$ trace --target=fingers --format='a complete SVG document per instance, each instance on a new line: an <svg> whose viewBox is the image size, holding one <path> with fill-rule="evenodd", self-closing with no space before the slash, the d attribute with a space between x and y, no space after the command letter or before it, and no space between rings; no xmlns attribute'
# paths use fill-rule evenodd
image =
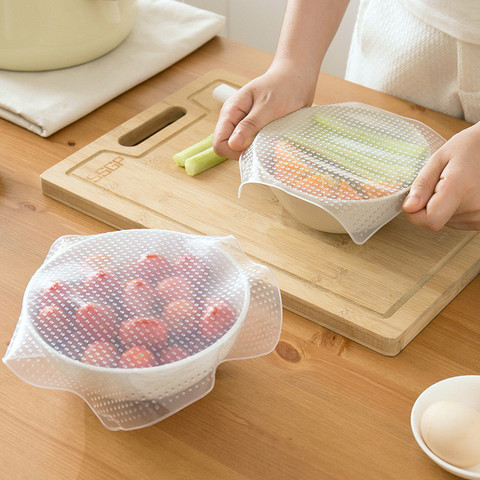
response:
<svg viewBox="0 0 480 480"><path fill-rule="evenodd" d="M242 151L250 145L258 132L264 126L262 122L261 116L258 115L258 109L254 109L242 120L238 124L234 130L228 141L228 144L231 149L237 151Z"/></svg>
<svg viewBox="0 0 480 480"><path fill-rule="evenodd" d="M256 100L248 114L238 123L229 140L229 145L232 150L241 151L248 147L253 141L258 132L266 125L278 117L275 108L271 105L268 104L268 99L264 99Z"/></svg>
<svg viewBox="0 0 480 480"><path fill-rule="evenodd" d="M431 158L422 169L412 184L410 191L403 203L402 207L405 212L407 218L411 223L431 230L436 231L443 227L455 212L459 205L460 201L455 194L451 192L455 182L451 175L446 177L445 170L448 160L440 148Z"/></svg>
<svg viewBox="0 0 480 480"><path fill-rule="evenodd" d="M415 213L425 208L428 202L434 193L443 171L447 163L440 151L437 151L429 160L420 172L412 184L410 191L402 206L405 212L410 213Z"/></svg>
<svg viewBox="0 0 480 480"><path fill-rule="evenodd" d="M268 123L279 117L282 113L278 107L278 101L272 99L273 96L267 88L263 88L247 85L246 88L242 89L225 103L221 110L215 131L213 144L215 152L221 156L225 156L229 158L238 158L241 151L245 150L253 141L258 132Z"/></svg>
<svg viewBox="0 0 480 480"><path fill-rule="evenodd" d="M245 150L253 141L258 132L267 124L294 111L311 104L315 90L316 82L316 76L298 76L298 69L293 62L284 62L274 67L270 67L266 73L249 82L225 102L221 110L215 131L213 146L216 153L221 156L231 158L238 158L241 151Z"/></svg>
<svg viewBox="0 0 480 480"><path fill-rule="evenodd" d="M425 207L414 213L406 213L406 217L412 224L426 228L432 231L439 231L453 217L461 202L461 198L457 195L453 195L448 193L450 189L446 188L439 188L428 201Z"/></svg>
<svg viewBox="0 0 480 480"><path fill-rule="evenodd" d="M452 221L462 202L463 194L460 187L461 183L461 177L454 171L449 171L447 167L440 175L440 177L434 188L433 194L427 200L425 204L419 210L411 208L410 212L403 205L408 220L415 225L424 227L432 231L438 231L452 219ZM424 183L423 177L422 177L413 197L419 200L417 206L422 204L423 200L430 190L429 186L434 177L433 176Z"/></svg>
<svg viewBox="0 0 480 480"><path fill-rule="evenodd" d="M220 156L229 158L238 159L242 149L232 149L229 143L230 137L241 120L243 120L250 110L253 100L247 95L240 91L225 102L220 112L219 117L214 134L213 145L215 153Z"/></svg>

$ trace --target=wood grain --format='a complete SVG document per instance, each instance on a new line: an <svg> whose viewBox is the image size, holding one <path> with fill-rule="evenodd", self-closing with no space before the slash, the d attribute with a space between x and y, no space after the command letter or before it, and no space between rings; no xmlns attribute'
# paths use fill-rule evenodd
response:
<svg viewBox="0 0 480 480"><path fill-rule="evenodd" d="M212 133L222 104L212 96L213 89L224 83L239 89L248 80L229 71L214 70L198 78L52 167L41 175L43 192L49 196L118 228L160 228L198 234L217 235L234 235L247 254L268 266L277 277L286 308L386 355L397 355L480 270L480 237L477 233L446 229L439 233L433 233L411 226L402 215L393 220L364 245L357 245L346 235L325 234L303 226L285 211L266 185L245 184L238 199L240 176L237 162L230 160L194 178L190 177L171 160L173 155ZM396 112L400 108L385 102L385 107Z"/></svg>
<svg viewBox="0 0 480 480"><path fill-rule="evenodd" d="M384 356L286 310L280 343L273 353L256 359L224 363L218 368L216 386L209 395L155 426L132 432L110 432L104 428L83 401L71 393L41 389L25 384L6 368L0 368L0 478L19 480L147 480L220 479L279 480L316 479L397 480L412 479L432 480L455 479L431 462L416 444L409 428L409 416L414 401L424 389L443 378L465 374L479 374L480 321L480 280L476 276L402 352L393 358ZM0 119L0 298L3 312L0 327L0 340L2 357L14 331L26 285L56 238L68 234L91 234L109 231L113 228L42 194L39 174L212 69L221 68L251 79L264 71L271 59L270 55L218 37L187 58L47 139ZM464 123L322 74L316 102L355 100L396 108L422 120L446 136L465 127Z"/></svg>

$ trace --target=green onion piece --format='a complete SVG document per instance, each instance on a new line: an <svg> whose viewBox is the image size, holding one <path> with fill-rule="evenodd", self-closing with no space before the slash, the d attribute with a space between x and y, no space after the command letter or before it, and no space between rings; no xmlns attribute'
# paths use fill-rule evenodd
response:
<svg viewBox="0 0 480 480"><path fill-rule="evenodd" d="M391 152L416 158L424 157L429 147L424 143L414 143L402 141L394 138L385 136L360 128L355 127L347 124L327 115L321 113L317 113L314 118L318 126L326 128L340 135L345 136L366 144L372 146Z"/></svg>
<svg viewBox="0 0 480 480"><path fill-rule="evenodd" d="M212 146L213 142L213 133L207 137L191 146L174 155L173 159L177 165L177 166L184 167L187 158L191 157L207 149Z"/></svg>
<svg viewBox="0 0 480 480"><path fill-rule="evenodd" d="M309 137L304 137L295 135L288 135L287 139L291 142L324 158L328 161L365 178L376 181L399 182L401 183L413 181L416 175L416 166L410 164L394 163L390 164L375 158L371 155L366 155L358 151L352 150L336 143L333 138L329 142L321 141L316 141Z"/></svg>
<svg viewBox="0 0 480 480"><path fill-rule="evenodd" d="M185 161L185 170L188 175L194 176L200 173L221 163L226 160L226 158L220 157L214 153L212 146L207 149L187 158Z"/></svg>

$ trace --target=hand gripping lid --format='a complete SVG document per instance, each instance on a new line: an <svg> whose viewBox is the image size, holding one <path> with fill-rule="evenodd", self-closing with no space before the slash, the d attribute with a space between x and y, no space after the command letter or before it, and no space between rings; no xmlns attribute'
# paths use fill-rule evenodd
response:
<svg viewBox="0 0 480 480"><path fill-rule="evenodd" d="M413 181L432 154L446 141L441 136L420 122L360 103L345 103L304 108L272 122L261 130L250 147L243 152L240 158L241 183L239 194L246 183L260 183L270 186L284 207L300 221L313 228L333 233L348 233L355 243L361 244L368 240L376 231L400 213L402 203Z"/></svg>

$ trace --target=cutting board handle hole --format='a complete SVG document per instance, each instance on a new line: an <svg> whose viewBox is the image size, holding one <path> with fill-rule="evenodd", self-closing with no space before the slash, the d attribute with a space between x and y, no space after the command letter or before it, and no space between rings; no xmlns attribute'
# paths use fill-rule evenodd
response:
<svg viewBox="0 0 480 480"><path fill-rule="evenodd" d="M118 142L123 146L132 147L138 145L149 138L153 135L175 122L186 114L186 110L184 108L175 106L168 109L156 115L137 127L119 137Z"/></svg>

